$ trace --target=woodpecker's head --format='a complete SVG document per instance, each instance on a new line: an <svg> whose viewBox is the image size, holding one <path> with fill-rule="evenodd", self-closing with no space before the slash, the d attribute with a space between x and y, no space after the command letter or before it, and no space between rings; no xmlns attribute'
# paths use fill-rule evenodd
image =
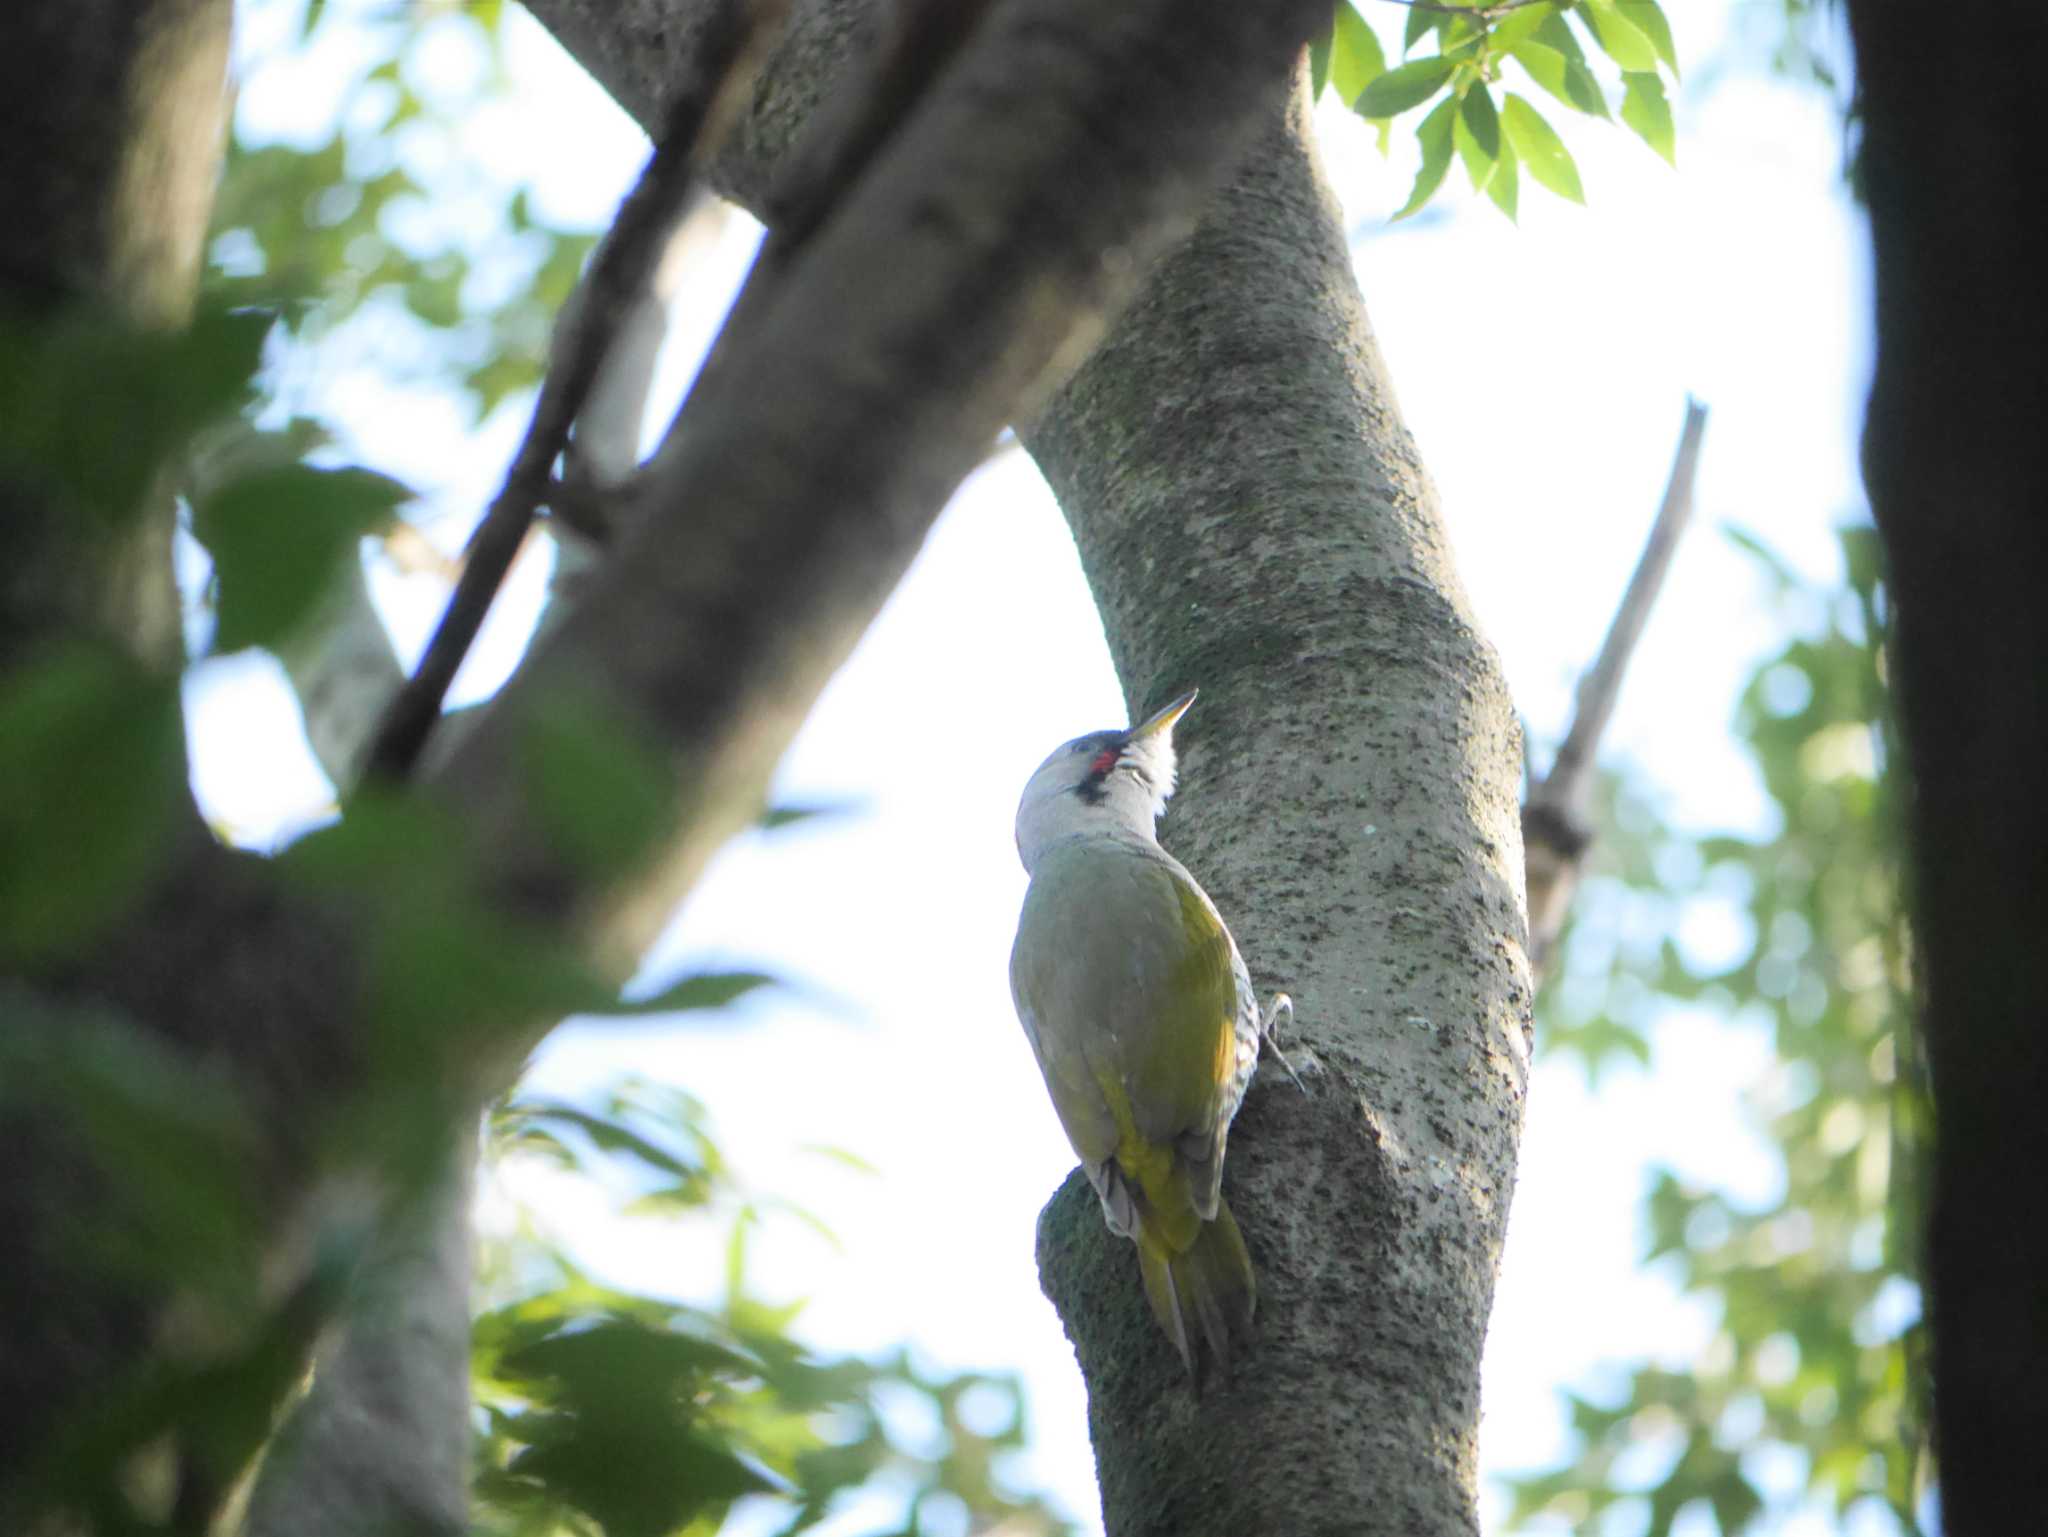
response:
<svg viewBox="0 0 2048 1537"><path fill-rule="evenodd" d="M1137 726L1124 731L1098 731L1064 743L1043 762L1025 786L1015 823L1018 848L1027 870L1032 870L1041 851L1065 837L1093 832L1131 831L1148 838L1175 785L1176 757L1172 739L1173 725L1197 697L1192 689Z"/></svg>

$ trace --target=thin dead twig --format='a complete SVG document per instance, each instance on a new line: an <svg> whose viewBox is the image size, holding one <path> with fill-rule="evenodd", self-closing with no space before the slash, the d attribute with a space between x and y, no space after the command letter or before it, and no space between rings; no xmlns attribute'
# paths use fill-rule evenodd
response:
<svg viewBox="0 0 2048 1537"><path fill-rule="evenodd" d="M659 140L612 228L592 256L580 300L559 321L552 359L525 435L502 486L471 539L464 569L420 664L386 709L365 764L365 779L396 783L411 774L440 716L445 696L552 484L553 467L592 391L621 319L650 280L669 236L693 204L702 182L697 170L727 132L787 8L787 0L730 0L719 11L696 74L679 85Z"/></svg>
<svg viewBox="0 0 2048 1537"><path fill-rule="evenodd" d="M1680 440L1660 509L1595 663L1581 682L1573 721L1546 777L1530 786L1522 812L1532 965L1540 976L1563 925L1583 857L1593 838L1587 810L1598 743L1612 716L1624 674L1656 600L1693 507L1694 481L1708 409L1688 398Z"/></svg>

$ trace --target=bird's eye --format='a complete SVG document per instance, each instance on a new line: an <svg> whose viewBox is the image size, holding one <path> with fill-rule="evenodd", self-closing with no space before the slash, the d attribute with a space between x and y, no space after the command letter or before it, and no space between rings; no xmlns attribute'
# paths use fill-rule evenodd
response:
<svg viewBox="0 0 2048 1537"><path fill-rule="evenodd" d="M1113 745L1103 749L1095 758L1091 764L1090 773L1096 776L1106 775L1116 767L1120 757L1120 749Z"/></svg>

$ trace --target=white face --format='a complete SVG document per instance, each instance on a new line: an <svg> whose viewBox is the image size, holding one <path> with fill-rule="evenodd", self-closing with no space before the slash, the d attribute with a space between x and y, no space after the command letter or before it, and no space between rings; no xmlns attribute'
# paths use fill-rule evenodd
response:
<svg viewBox="0 0 2048 1537"><path fill-rule="evenodd" d="M1139 736L1117 731L1096 732L1070 741L1054 751L1030 777L1020 801L1016 827L1019 849L1028 870L1034 863L1037 851L1069 834L1126 830L1148 836L1173 789L1176 761L1169 727Z"/></svg>

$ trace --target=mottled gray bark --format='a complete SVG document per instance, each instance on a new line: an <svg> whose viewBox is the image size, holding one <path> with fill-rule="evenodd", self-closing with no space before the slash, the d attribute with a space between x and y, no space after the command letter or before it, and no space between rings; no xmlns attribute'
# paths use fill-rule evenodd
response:
<svg viewBox="0 0 2048 1537"><path fill-rule="evenodd" d="M310 1389L270 1448L257 1477L241 1530L244 1537L452 1537L467 1530L467 1489L470 1457L469 1410L471 1223L475 1139L460 1135L445 1175L388 1218L361 1258L360 1276L341 1327L319 1353Z"/></svg>
<svg viewBox="0 0 2048 1537"><path fill-rule="evenodd" d="M1025 436L1072 524L1134 716L1187 686L1203 693L1181 730L1183 778L1161 838L1204 882L1230 920L1260 985L1295 997L1298 1047L1319 1064L1304 1098L1281 1073L1263 1071L1235 1127L1227 1168L1230 1197L1261 1273L1261 1339L1234 1383L1190 1400L1135 1299L1126 1247L1107 1237L1084 1181L1071 1178L1040 1224L1040 1265L1087 1373L1107 1528L1115 1534L1474 1531L1479 1368L1526 1090L1532 988L1521 947L1518 729L1501 675L1452 571L1434 495L1399 416L1296 94L1192 240L1155 273L1141 301Z"/></svg>
<svg viewBox="0 0 2048 1537"><path fill-rule="evenodd" d="M1041 1265L1087 1375L1106 1522L1112 1534L1473 1531L1479 1357L1513 1174L1528 1060L1530 980L1522 945L1517 729L1494 657L1476 634L1450 565L1434 499L1397 412L1296 101L1284 117L1277 88L1268 98L1269 131L1189 245L1159 267L1105 346L1024 432L1074 529L1133 712L1197 683L1204 699L1183 725L1184 788L1162 832L1223 905L1263 986L1293 991L1314 1072L1308 1099L1266 1074L1253 1089L1231 1144L1229 1187L1261 1271L1263 1338L1233 1385L1193 1399L1141 1300L1129 1249L1110 1239L1077 1176L1041 1223ZM647 0L616 25L588 0L536 0L534 8L643 122L659 107L663 48L688 35L689 4ZM750 140L725 165L731 191L758 206L771 186L773 156L829 71L829 39L861 32L861 6L816 0L765 87Z"/></svg>
<svg viewBox="0 0 2048 1537"><path fill-rule="evenodd" d="M1931 1218L1926 1237L1942 1531L1956 1537L2024 1530L2048 1505L2048 1189L2040 1174L2048 1159L2048 970L2041 950L2048 923L2048 466L2048 228L2030 205L2048 178L2048 139L2040 130L2038 61L2048 47L2048 16L1976 0L1946 8L1936 29L1910 8L1850 0L1861 109L1861 168L1875 254L1877 361L1862 446L1870 502L1889 557L1901 726L1907 748L1916 966L1922 992L1921 1025L1935 1099Z"/></svg>
<svg viewBox="0 0 2048 1537"><path fill-rule="evenodd" d="M189 313L221 149L231 0L80 0L76 5L0 7L0 184L9 202L0 241L0 336L65 314L144 329L177 326ZM123 1365L150 1325L131 1288L79 1255L73 1208L101 1200L99 1177L50 1108L16 1101L0 1107L0 1225L8 1255L0 1265L0 1315L11 1321L0 1347L0 1526L11 1528L8 1479L39 1446L57 1415ZM115 644L148 664L173 665L182 651L170 561L172 509L168 493L135 510L82 508L34 475L0 465L0 524L8 540L0 576L0 679L53 643ZM0 988L0 1029L16 1062L78 1038L81 1019L123 1015L122 1000L59 977ZM131 993L146 992L153 968L141 960L121 981ZM72 1007L78 992L97 994L86 1009ZM188 814L186 837L204 836Z"/></svg>
<svg viewBox="0 0 2048 1537"><path fill-rule="evenodd" d="M1008 421L1029 408L1091 346L1153 258L1181 236L1242 148L1263 97L1314 27L1320 0L1259 5L1015 0L992 8L803 247L768 299L747 298L748 333L721 350L668 439L631 489L618 546L577 611L549 638L434 782L476 832L484 888L499 906L533 922L571 925L623 965L639 953L722 839L756 817L768 775L809 705L913 559L938 509ZM561 696L622 701L655 734L679 785L673 830L654 859L606 883L574 871L538 831L517 746L533 715Z"/></svg>
<svg viewBox="0 0 2048 1537"><path fill-rule="evenodd" d="M74 4L0 7L0 188L7 189L7 219L0 231L0 321L82 305L140 327L175 327L190 313L223 141L230 0L79 0ZM144 659L165 664L179 656L181 633L170 564L170 497L113 531L75 509L46 505L30 488L0 483L0 510L10 535L9 557L0 581L0 661L53 626L82 626L113 635Z"/></svg>

